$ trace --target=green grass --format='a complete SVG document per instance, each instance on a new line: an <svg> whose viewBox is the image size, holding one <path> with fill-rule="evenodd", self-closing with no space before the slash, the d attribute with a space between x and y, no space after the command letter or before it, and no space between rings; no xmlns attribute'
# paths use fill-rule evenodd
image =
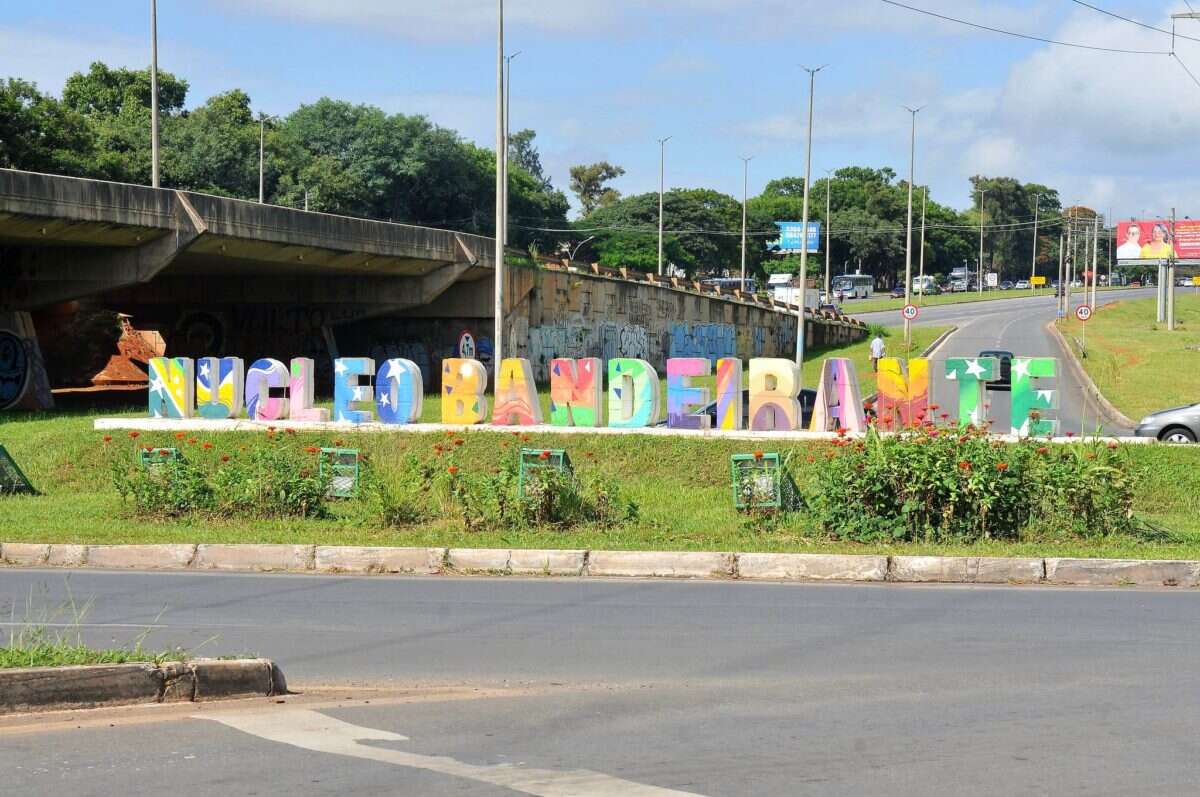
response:
<svg viewBox="0 0 1200 797"><path fill-rule="evenodd" d="M1200 297L1193 288L1180 288L1176 294L1176 330L1168 333L1164 324L1156 324L1156 302L1153 298L1117 302L1099 307L1086 325L1086 358L1081 359L1085 368L1104 396L1123 413L1135 421L1153 411L1200 401L1200 334ZM1072 318L1061 325L1064 336L1073 343L1084 338L1083 324Z"/></svg>
<svg viewBox="0 0 1200 797"><path fill-rule="evenodd" d="M986 291L981 295L974 291L955 293L946 293L924 297L914 296L914 303L921 307L975 302L993 300L1027 298L1031 296L1053 296L1051 288L1040 288L1035 291L1025 290L998 291L994 290ZM852 316L865 313L893 310L899 311L904 305L904 299L892 299L892 297L849 302L842 304L842 310ZM1101 288L1097 291L1127 290L1123 287ZM1083 288L1075 289L1081 292Z"/></svg>
<svg viewBox="0 0 1200 797"><path fill-rule="evenodd" d="M62 641L44 641L27 642L19 646L0 647L0 668L49 667L79 665L116 664L143 662L157 663L178 658L178 652L151 652L135 648L120 648L98 649L79 644Z"/></svg>
<svg viewBox="0 0 1200 797"><path fill-rule="evenodd" d="M640 520L626 526L467 531L456 518L444 517L416 528L392 529L367 524L349 503L338 504L332 517L321 520L190 521L161 522L134 517L112 490L107 463L113 446L132 458L135 445L180 445L169 433L144 433L135 441L120 431L107 446L91 427L93 416L84 413L61 416L7 416L0 437L43 495L0 498L0 540L10 542L71 543L265 543L402 546L778 551L909 554L1069 556L1200 559L1200 451L1192 447L1130 447L1129 455L1143 471L1137 506L1139 516L1175 532L1170 542L1144 542L1130 538L1098 540L1035 540L964 545L866 545L829 541L801 515L777 526L749 522L731 507L729 454L751 452L757 448L792 455L793 471L802 485L814 476L828 443L749 443L722 439L658 438L589 434L534 434L524 444L508 432L480 430L464 434L457 462L464 472L494 469L499 458L515 445L568 449L581 475L611 478L641 506ZM447 442L445 434L371 433L342 434L331 432L288 435L282 445L329 445L339 438L367 453L374 468L394 470L409 452L428 458L435 444ZM255 432L233 432L200 436L215 445L214 453L232 451L262 435Z"/></svg>

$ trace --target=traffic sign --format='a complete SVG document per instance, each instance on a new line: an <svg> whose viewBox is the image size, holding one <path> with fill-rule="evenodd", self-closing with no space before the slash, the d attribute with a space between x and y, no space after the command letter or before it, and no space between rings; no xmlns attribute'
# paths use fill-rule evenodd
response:
<svg viewBox="0 0 1200 797"><path fill-rule="evenodd" d="M1033 276L1031 279L1031 285L1035 287L1040 287L1046 284L1046 276Z"/></svg>
<svg viewBox="0 0 1200 797"><path fill-rule="evenodd" d="M1092 308L1087 305L1081 305L1076 308L1075 313L1076 318L1081 322L1085 322L1089 320L1092 314Z"/></svg>
<svg viewBox="0 0 1200 797"><path fill-rule="evenodd" d="M905 320L911 321L916 319L919 313L919 310L917 306L912 304L908 304L903 307L902 311L902 315Z"/></svg>

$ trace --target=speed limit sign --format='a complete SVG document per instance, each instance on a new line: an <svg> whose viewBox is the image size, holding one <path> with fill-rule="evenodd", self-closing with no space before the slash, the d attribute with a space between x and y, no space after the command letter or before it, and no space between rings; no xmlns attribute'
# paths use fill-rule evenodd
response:
<svg viewBox="0 0 1200 797"><path fill-rule="evenodd" d="M910 321L914 320L918 317L919 311L918 306L911 304L903 306L902 313L903 319Z"/></svg>
<svg viewBox="0 0 1200 797"><path fill-rule="evenodd" d="M1089 320L1092 314L1092 308L1087 305L1081 305L1076 308L1075 313L1076 318L1081 322L1085 322Z"/></svg>

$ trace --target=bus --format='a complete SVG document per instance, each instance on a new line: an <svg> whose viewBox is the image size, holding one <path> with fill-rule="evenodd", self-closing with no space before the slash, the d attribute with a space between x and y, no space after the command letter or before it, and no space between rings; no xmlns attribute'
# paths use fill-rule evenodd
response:
<svg viewBox="0 0 1200 797"><path fill-rule="evenodd" d="M752 293L757 289L754 278L747 278L743 280L740 278L709 278L701 281L703 286L717 287L723 290L730 290L741 289L743 292Z"/></svg>
<svg viewBox="0 0 1200 797"><path fill-rule="evenodd" d="M871 275L855 274L846 274L833 278L830 289L835 293L840 293L845 299L868 298L874 293L874 279Z"/></svg>

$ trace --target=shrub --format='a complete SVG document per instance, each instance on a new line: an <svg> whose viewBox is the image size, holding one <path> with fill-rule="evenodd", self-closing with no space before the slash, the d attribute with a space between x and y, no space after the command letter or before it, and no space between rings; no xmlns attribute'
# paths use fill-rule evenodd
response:
<svg viewBox="0 0 1200 797"><path fill-rule="evenodd" d="M937 428L928 423L885 437L872 431L862 440L836 439L812 483L808 503L817 519L832 535L858 541L896 541L966 542L992 538L1015 539L1024 527L1064 528L1077 535L1090 536L1126 532L1133 528L1134 473L1122 454L1097 443L1049 447L1030 439L1012 445L989 439L982 428Z"/></svg>
<svg viewBox="0 0 1200 797"><path fill-rule="evenodd" d="M151 517L178 517L193 513L212 510L215 495L204 470L196 464L186 460L169 460L145 467L127 462L113 462L111 468L114 486L122 499L132 501L136 514Z"/></svg>
<svg viewBox="0 0 1200 797"><path fill-rule="evenodd" d="M422 463L410 454L405 460L397 478L389 478L373 468L362 470L360 486L361 510L366 516L385 527L400 527L414 525L430 519L435 513L434 468L431 463Z"/></svg>

